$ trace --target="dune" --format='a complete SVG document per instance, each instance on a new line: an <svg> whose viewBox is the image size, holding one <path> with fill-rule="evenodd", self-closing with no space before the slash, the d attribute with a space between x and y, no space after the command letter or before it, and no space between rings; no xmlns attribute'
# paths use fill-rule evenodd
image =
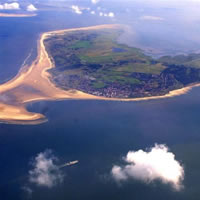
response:
<svg viewBox="0 0 200 200"><path fill-rule="evenodd" d="M193 85L180 89L172 91L165 95L161 96L156 96L140 98L128 99L109 98L96 96L89 94L76 90L63 90L55 86L53 82L51 82L51 76L47 70L53 68L54 66L45 48L44 41L45 39L54 35L61 35L70 32L84 30L90 30L112 28L118 28L120 25L101 25L97 26L79 28L69 29L47 32L42 34L38 42L38 55L35 61L29 66L23 66L15 77L9 81L1 85L0 86L0 96L5 98L0 98L0 122L23 124L36 124L41 123L47 120L44 115L37 113L29 112L26 107L28 103L40 101L46 101L65 100L69 99L90 100L98 100L121 101L138 101L158 99L173 97L179 95L185 94L195 86L200 86L200 84Z"/></svg>

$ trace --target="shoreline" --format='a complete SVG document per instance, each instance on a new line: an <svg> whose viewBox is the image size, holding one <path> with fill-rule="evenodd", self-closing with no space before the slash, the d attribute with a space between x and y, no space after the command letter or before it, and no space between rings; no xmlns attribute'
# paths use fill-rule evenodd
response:
<svg viewBox="0 0 200 200"><path fill-rule="evenodd" d="M84 30L93 30L119 27L119 25L99 25L97 26L68 29L46 32L41 35L38 41L38 53L37 57L30 66L23 66L15 77L4 84L0 85L0 122L4 123L21 124L38 124L48 120L46 118L43 114L37 113L29 112L26 107L28 103L31 103L39 101L48 101L65 100L69 99L74 100L95 100L118 101L139 101L160 99L183 95L190 91L192 88L200 86L200 83L195 84L179 89L170 91L168 94L160 96L156 96L127 99L125 98L109 98L98 96L91 95L77 90L64 90L57 87L50 79L51 75L46 71L54 67L44 45L44 40L54 35L65 34L63 33Z"/></svg>
<svg viewBox="0 0 200 200"><path fill-rule="evenodd" d="M18 18L23 17L33 17L38 15L34 13L35 14L20 14L6 13L0 13L0 17L12 17L10 18L15 17L20 17Z"/></svg>

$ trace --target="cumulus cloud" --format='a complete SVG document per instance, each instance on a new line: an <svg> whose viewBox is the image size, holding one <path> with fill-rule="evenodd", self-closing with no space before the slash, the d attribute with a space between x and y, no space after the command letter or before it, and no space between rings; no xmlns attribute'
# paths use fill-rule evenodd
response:
<svg viewBox="0 0 200 200"><path fill-rule="evenodd" d="M72 5L71 7L73 11L77 14L82 14L82 12L81 8L78 8L80 7L76 5Z"/></svg>
<svg viewBox="0 0 200 200"><path fill-rule="evenodd" d="M62 183L63 179L63 176L58 166L54 163L57 159L54 155L53 155L51 150L45 150L47 151L38 154L32 163L33 169L29 171L29 181L39 186L44 186L50 188L57 185L58 183Z"/></svg>
<svg viewBox="0 0 200 200"><path fill-rule="evenodd" d="M97 4L100 0L92 0L90 1L94 4Z"/></svg>
<svg viewBox="0 0 200 200"><path fill-rule="evenodd" d="M108 17L114 17L116 15L112 12L109 12L108 15Z"/></svg>
<svg viewBox="0 0 200 200"><path fill-rule="evenodd" d="M99 12L99 16L103 17L101 16L107 17L111 17L111 18L115 17L115 14L112 12L107 13L101 12Z"/></svg>
<svg viewBox="0 0 200 200"><path fill-rule="evenodd" d="M93 15L95 15L97 13L94 11L89 12Z"/></svg>
<svg viewBox="0 0 200 200"><path fill-rule="evenodd" d="M19 3L13 2L15 3L10 3L0 4L0 10L19 10L20 8L20 7Z"/></svg>
<svg viewBox="0 0 200 200"><path fill-rule="evenodd" d="M32 4L31 4L27 6L27 11L32 12L39 10Z"/></svg>
<svg viewBox="0 0 200 200"><path fill-rule="evenodd" d="M143 16L139 18L142 20L150 20L159 21L163 21L164 19L164 18L156 16Z"/></svg>
<svg viewBox="0 0 200 200"><path fill-rule="evenodd" d="M150 183L155 180L159 180L166 184L171 184L174 189L178 191L183 188L182 182L184 178L184 170L180 163L175 159L175 155L170 151L166 145L157 145L157 144L147 152L142 150L136 151L129 151L125 158L126 165L122 167L117 165L113 166L111 173L113 177L116 181L125 181L129 179L136 179L142 181L146 183Z"/></svg>
<svg viewBox="0 0 200 200"><path fill-rule="evenodd" d="M72 5L71 8L73 11L74 12L77 14L83 14L83 12L88 12L92 14L93 14L94 11L93 10L92 12L90 7L81 7L77 5Z"/></svg>

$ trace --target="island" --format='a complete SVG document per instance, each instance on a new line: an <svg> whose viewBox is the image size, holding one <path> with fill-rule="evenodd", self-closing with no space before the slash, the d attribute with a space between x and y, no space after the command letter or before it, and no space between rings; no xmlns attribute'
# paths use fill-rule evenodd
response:
<svg viewBox="0 0 200 200"><path fill-rule="evenodd" d="M186 93L193 87L200 86L199 81L200 73L198 63L199 55L180 56L179 60L175 57L165 57L155 60L143 54L141 50L129 47L123 44L119 44L117 40L123 30L122 25L100 25L96 26L69 29L47 32L42 34L38 42L38 55L31 65L22 66L19 72L14 78L0 86L0 122L6 123L23 124L37 124L45 122L47 120L44 114L31 112L27 108L27 104L39 101L51 101L72 99L85 100L131 101L153 100L172 97Z"/></svg>
<svg viewBox="0 0 200 200"><path fill-rule="evenodd" d="M200 54L186 55L172 57L166 56L156 60L151 57L144 54L142 50L125 45L118 42L120 36L124 31L123 27L119 27L114 29L88 30L84 31L68 32L62 35L57 35L47 38L44 42L51 60L55 67L48 71L52 74L51 79L55 84L56 86L65 90L74 89L82 91L89 94L111 98L133 98L159 96L167 94L171 91L182 88L189 85L200 81Z"/></svg>

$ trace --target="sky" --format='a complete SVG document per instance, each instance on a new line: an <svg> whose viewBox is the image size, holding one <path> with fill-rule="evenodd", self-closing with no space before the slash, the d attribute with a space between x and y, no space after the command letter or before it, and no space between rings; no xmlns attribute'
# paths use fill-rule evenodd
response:
<svg viewBox="0 0 200 200"><path fill-rule="evenodd" d="M44 4L50 4L56 6L68 6L74 7L72 9L78 14L82 14L82 13L81 9L88 8L92 11L93 14L97 14L96 9L98 8L105 9L109 9L111 13L113 8L115 10L118 8L124 8L128 9L131 7L138 7L150 9L172 8L180 9L189 9L193 7L200 7L200 0L0 0L0 8L1 10L6 9L15 9L17 10L22 9L30 11L36 11L37 9L37 5ZM100 15L104 16L104 14L110 15L108 14L110 13L104 13L104 12L101 14L98 11L98 15L100 14ZM30 4L32 6L28 8L27 8Z"/></svg>

